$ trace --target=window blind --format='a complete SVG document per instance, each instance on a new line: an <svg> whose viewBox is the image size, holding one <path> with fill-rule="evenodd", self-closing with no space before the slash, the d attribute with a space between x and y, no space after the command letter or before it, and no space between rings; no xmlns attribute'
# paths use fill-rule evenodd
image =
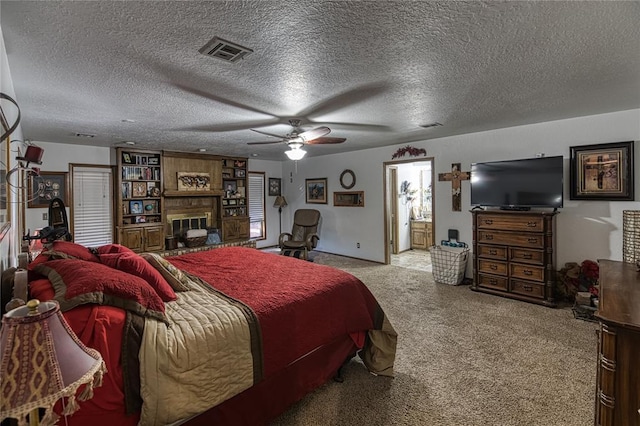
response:
<svg viewBox="0 0 640 426"><path fill-rule="evenodd" d="M72 216L74 242L90 247L112 243L113 238L112 176L111 168L72 167L73 189L73 218Z"/></svg>
<svg viewBox="0 0 640 426"><path fill-rule="evenodd" d="M266 238L265 231L265 177L264 173L250 172L248 177L249 193L248 206L249 204L250 230L250 238L261 239Z"/></svg>

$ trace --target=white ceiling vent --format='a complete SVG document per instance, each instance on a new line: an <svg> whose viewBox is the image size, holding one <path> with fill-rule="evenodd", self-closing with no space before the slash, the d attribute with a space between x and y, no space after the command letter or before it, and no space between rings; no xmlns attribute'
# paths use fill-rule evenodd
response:
<svg viewBox="0 0 640 426"><path fill-rule="evenodd" d="M199 50L200 53L226 61L230 62L234 62L253 52L253 50L225 40L215 37Z"/></svg>

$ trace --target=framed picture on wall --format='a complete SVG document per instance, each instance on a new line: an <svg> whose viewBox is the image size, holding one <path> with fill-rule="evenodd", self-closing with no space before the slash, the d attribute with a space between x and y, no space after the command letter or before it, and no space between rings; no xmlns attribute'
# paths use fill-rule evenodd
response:
<svg viewBox="0 0 640 426"><path fill-rule="evenodd" d="M327 204L327 178L317 178L315 179L305 179L306 186L306 203Z"/></svg>
<svg viewBox="0 0 640 426"><path fill-rule="evenodd" d="M624 142L577 146L570 147L570 199L575 200L630 201L634 199L633 141Z"/></svg>
<svg viewBox="0 0 640 426"><path fill-rule="evenodd" d="M269 178L268 183L268 195L271 196L277 196L281 195L281 179L279 178Z"/></svg>
<svg viewBox="0 0 640 426"><path fill-rule="evenodd" d="M59 197L65 205L69 205L68 194L68 172L47 172L41 171L39 176L29 176L28 195L28 208L48 208L51 200Z"/></svg>

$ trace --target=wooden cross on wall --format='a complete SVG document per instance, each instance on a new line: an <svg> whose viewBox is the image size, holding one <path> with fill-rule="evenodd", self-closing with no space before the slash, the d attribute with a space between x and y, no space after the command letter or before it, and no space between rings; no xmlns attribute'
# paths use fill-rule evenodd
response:
<svg viewBox="0 0 640 426"><path fill-rule="evenodd" d="M461 163L452 163L451 173L438 173L438 181L452 181L452 211L461 211L461 180L470 180L470 172L460 172L461 167Z"/></svg>

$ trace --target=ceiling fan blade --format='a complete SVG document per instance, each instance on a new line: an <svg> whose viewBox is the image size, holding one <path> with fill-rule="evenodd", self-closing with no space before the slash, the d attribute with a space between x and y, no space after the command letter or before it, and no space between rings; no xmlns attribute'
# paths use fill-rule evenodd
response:
<svg viewBox="0 0 640 426"><path fill-rule="evenodd" d="M275 137L281 139L285 139L285 137L284 136L271 133L255 129L252 128L251 130L258 133L269 136Z"/></svg>
<svg viewBox="0 0 640 426"><path fill-rule="evenodd" d="M383 131L389 131L393 130L393 127L385 125L358 123L332 122L321 121L317 123L320 124L327 125L327 126L347 129L360 130Z"/></svg>
<svg viewBox="0 0 640 426"><path fill-rule="evenodd" d="M331 129L325 126L315 128L298 134L297 137L301 139L304 142L308 142L326 135L330 133Z"/></svg>
<svg viewBox="0 0 640 426"><path fill-rule="evenodd" d="M280 121L276 119L269 119L267 120L234 123L215 125L203 125L189 126L172 129L169 130L202 132L224 132L240 130L245 130L249 127L256 127L267 126L276 124Z"/></svg>
<svg viewBox="0 0 640 426"><path fill-rule="evenodd" d="M302 117L312 116L314 117L324 115L333 112L366 100L386 91L389 89L389 84L385 82L375 82L358 87L352 89L321 101L309 107L297 114Z"/></svg>
<svg viewBox="0 0 640 426"><path fill-rule="evenodd" d="M310 144L335 144L342 143L347 140L345 139L347 138L327 137L321 137L314 139L307 142L305 143Z"/></svg>
<svg viewBox="0 0 640 426"><path fill-rule="evenodd" d="M227 105L237 108L265 115L272 117L277 118L275 115L257 108L247 105L228 99L210 93L186 86L182 84L173 82L173 85L185 91L207 99L208 99Z"/></svg>
<svg viewBox="0 0 640 426"><path fill-rule="evenodd" d="M273 144L285 142L284 138L279 140L275 141L267 141L253 142L249 142L246 144L251 145L258 145L269 144Z"/></svg>

